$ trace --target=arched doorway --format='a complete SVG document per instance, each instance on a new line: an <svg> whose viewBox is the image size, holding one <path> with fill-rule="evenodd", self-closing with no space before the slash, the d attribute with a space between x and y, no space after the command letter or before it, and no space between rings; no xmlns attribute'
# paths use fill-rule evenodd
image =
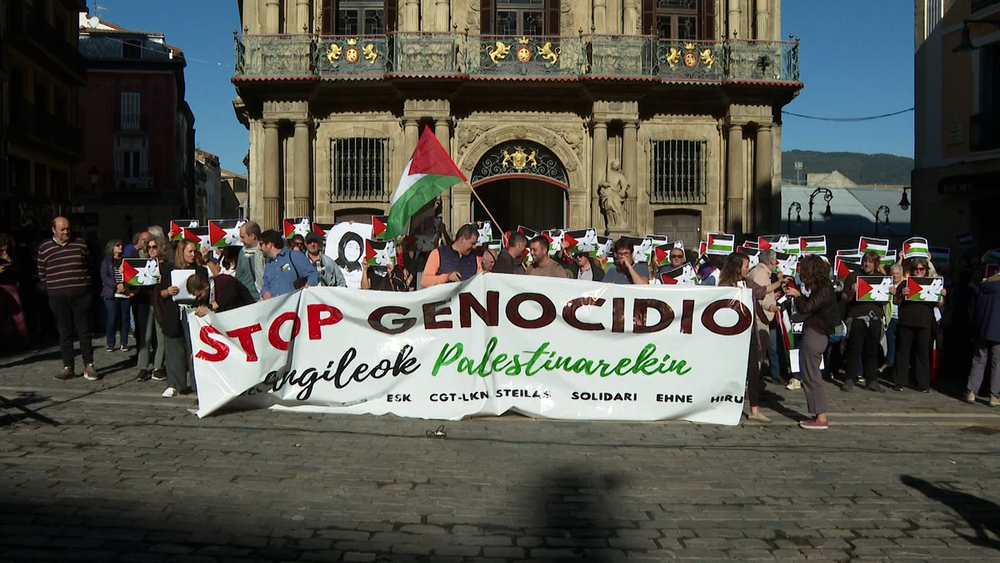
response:
<svg viewBox="0 0 1000 563"><path fill-rule="evenodd" d="M568 179L566 171L559 159L550 150L538 143L524 140L514 140L497 145L480 158L470 179L474 192L471 203L473 219L479 221L490 220L491 213L498 226L504 230L514 230L520 225L535 229L564 228L567 224L567 207Z"/></svg>
<svg viewBox="0 0 1000 563"><path fill-rule="evenodd" d="M473 219L477 221L491 220L486 207L501 227L505 230L514 230L520 225L535 229L564 228L566 224L566 191L562 188L540 180L529 178L507 178L477 184L474 189L479 198L473 197Z"/></svg>

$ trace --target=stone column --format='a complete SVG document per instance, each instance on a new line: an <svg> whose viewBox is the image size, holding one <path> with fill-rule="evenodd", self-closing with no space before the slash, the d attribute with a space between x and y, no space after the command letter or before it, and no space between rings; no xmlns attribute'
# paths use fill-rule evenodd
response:
<svg viewBox="0 0 1000 563"><path fill-rule="evenodd" d="M310 201L311 170L310 161L310 126L308 121L297 121L295 125L293 143L294 162L293 179L294 196L292 209L295 217L312 217Z"/></svg>
<svg viewBox="0 0 1000 563"><path fill-rule="evenodd" d="M450 0L435 0L435 31L444 32L449 31L450 13Z"/></svg>
<svg viewBox="0 0 1000 563"><path fill-rule="evenodd" d="M740 0L729 0L728 21L728 38L733 39L739 37L743 39L744 35L741 28L741 19L742 13L740 7Z"/></svg>
<svg viewBox="0 0 1000 563"><path fill-rule="evenodd" d="M780 198L777 204L773 202L772 186L773 154L771 125L761 125L756 134L755 161L754 175L755 179L755 203L757 223L755 230L759 231L768 230L779 232L776 228L780 222L780 214L775 214L776 208L780 207Z"/></svg>
<svg viewBox="0 0 1000 563"><path fill-rule="evenodd" d="M419 138L419 121L415 118L404 118L404 154L407 162L412 155L417 145Z"/></svg>
<svg viewBox="0 0 1000 563"><path fill-rule="evenodd" d="M446 118L442 118L435 121L435 136L450 156L452 151L451 147L450 130L450 119ZM441 193L441 218L449 218L451 215L451 194L452 190L450 188Z"/></svg>
<svg viewBox="0 0 1000 563"><path fill-rule="evenodd" d="M601 182L605 181L607 176L608 156L608 148L607 123L602 121L594 121L593 144L592 194L592 208L594 216L594 225L596 229L599 224L604 224L602 210L600 206L599 193L598 189Z"/></svg>
<svg viewBox="0 0 1000 563"><path fill-rule="evenodd" d="M639 4L638 0L625 0L624 5L623 30L622 33L625 35L636 35L640 34L641 18Z"/></svg>
<svg viewBox="0 0 1000 563"><path fill-rule="evenodd" d="M279 228L281 221L281 208L280 164L279 137L278 122L274 120L266 120L264 124L264 202L262 229Z"/></svg>
<svg viewBox="0 0 1000 563"><path fill-rule="evenodd" d="M622 171L630 187L626 208L628 220L632 229L640 230L638 211L638 195L639 191L637 183L637 123L632 121L624 122L622 157Z"/></svg>
<svg viewBox="0 0 1000 563"><path fill-rule="evenodd" d="M594 33L599 34L603 34L607 33L607 0L594 0L593 9L594 20L593 24L594 28Z"/></svg>
<svg viewBox="0 0 1000 563"><path fill-rule="evenodd" d="M727 182L725 212L725 231L731 234L740 235L744 232L743 217L744 176L743 145L743 127L739 124L729 124L727 150Z"/></svg>
<svg viewBox="0 0 1000 563"><path fill-rule="evenodd" d="M770 17L768 0L757 0L756 8L757 7L755 16L756 32L754 39L761 40L770 40L772 34L770 33L769 24Z"/></svg>
<svg viewBox="0 0 1000 563"><path fill-rule="evenodd" d="M419 31L419 27L420 5L419 0L405 0L404 9L404 27L399 31L414 32Z"/></svg>
<svg viewBox="0 0 1000 563"><path fill-rule="evenodd" d="M296 21L293 33L309 33L309 17L310 9L309 0L296 0Z"/></svg>
<svg viewBox="0 0 1000 563"><path fill-rule="evenodd" d="M275 34L279 33L280 0L266 0L266 23L265 34Z"/></svg>

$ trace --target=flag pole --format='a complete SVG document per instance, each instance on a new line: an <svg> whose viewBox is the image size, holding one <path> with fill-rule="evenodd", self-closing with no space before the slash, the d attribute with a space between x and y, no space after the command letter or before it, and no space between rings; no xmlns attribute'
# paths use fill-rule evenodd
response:
<svg viewBox="0 0 1000 563"><path fill-rule="evenodd" d="M502 227L496 220L488 208L475 190L475 189L470 182L470 188L473 194L479 202L487 213L493 223L492 224L496 226L500 233L506 232Z"/></svg>

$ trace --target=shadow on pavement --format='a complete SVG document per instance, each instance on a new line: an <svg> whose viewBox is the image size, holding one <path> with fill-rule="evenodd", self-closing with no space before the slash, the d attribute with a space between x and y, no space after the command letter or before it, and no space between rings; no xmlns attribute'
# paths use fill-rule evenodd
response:
<svg viewBox="0 0 1000 563"><path fill-rule="evenodd" d="M902 483L921 492L928 498L946 505L960 515L976 533L976 537L970 537L958 534L968 541L976 545L1000 550L1000 540L989 537L986 533L990 533L996 537L1000 537L1000 505L990 501L965 493L937 486L925 480L908 475L902 475L900 479Z"/></svg>
<svg viewBox="0 0 1000 563"><path fill-rule="evenodd" d="M29 418L48 424L55 426L60 424L56 421L47 417L30 408L29 405L46 402L48 397L40 396L33 392L20 392L17 397L13 399L0 395L0 428L8 426Z"/></svg>
<svg viewBox="0 0 1000 563"><path fill-rule="evenodd" d="M566 466L543 476L543 485L545 492L540 499L542 503L539 513L544 515L544 524L548 537L547 544L556 549L574 551L572 560L593 563L600 563L612 560L594 546L605 546L607 539L614 536L617 526L613 519L614 510L609 501L610 495L623 484L617 476L609 474L584 474L579 468Z"/></svg>

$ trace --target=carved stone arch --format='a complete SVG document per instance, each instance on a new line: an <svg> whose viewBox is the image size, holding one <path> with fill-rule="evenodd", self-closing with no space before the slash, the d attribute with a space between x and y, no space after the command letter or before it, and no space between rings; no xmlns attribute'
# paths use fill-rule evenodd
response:
<svg viewBox="0 0 1000 563"><path fill-rule="evenodd" d="M562 132L535 125L516 124L499 126L479 135L464 151L459 157L456 163L465 176L471 178L475 167L482 157L495 146L506 142L523 140L538 143L549 149L561 161L568 177L568 220L567 227L577 229L590 227L590 191L585 174L586 169L576 151L564 140ZM472 209L471 204L472 192L469 184L464 183L452 188L452 224L461 224L472 219Z"/></svg>

